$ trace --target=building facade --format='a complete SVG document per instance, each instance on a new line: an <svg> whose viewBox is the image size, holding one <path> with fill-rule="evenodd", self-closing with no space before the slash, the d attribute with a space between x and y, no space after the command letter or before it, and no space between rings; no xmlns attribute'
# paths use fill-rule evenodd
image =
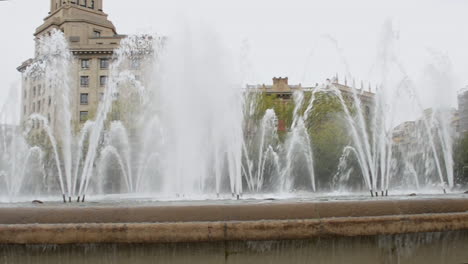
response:
<svg viewBox="0 0 468 264"><path fill-rule="evenodd" d="M289 105L293 100L293 96L295 92L302 92L305 94L311 94L315 89L323 88L318 85L311 87L306 87L301 84L297 84L293 85L289 84L289 77L274 77L272 85L267 85L263 84L259 85L247 85L247 92L257 92L274 98L275 102L279 103L282 105ZM341 95L346 102L354 102L354 93L356 93L361 105L363 113L366 119L370 119L374 108L375 94L370 91L371 90L365 91L362 86L361 89L354 89L347 85L347 82L340 84L338 78L336 77L331 80L327 80L326 89L331 89L332 86L340 91ZM278 115L278 131L283 132L288 131L288 126L291 120L284 116L281 119ZM254 124L247 124L247 130L250 131Z"/></svg>
<svg viewBox="0 0 468 264"><path fill-rule="evenodd" d="M278 99L285 100L291 100L293 95L295 91L311 92L318 87L318 83L315 87L305 87L301 84L293 85L289 85L289 77L273 77L273 85L267 85L263 84L259 85L248 85L247 88L249 91L256 90L266 94L267 95L276 95ZM357 94L359 98L364 109L364 113L367 115L371 115L371 109L373 109L375 94L371 92L370 88L366 91L362 86L361 89L357 89ZM344 84L340 83L337 77L332 80L327 80L327 82L337 88L341 93L344 99L351 101L353 101L353 90L355 90L348 85L346 80Z"/></svg>
<svg viewBox="0 0 468 264"><path fill-rule="evenodd" d="M467 87L463 89L458 93L458 101L459 121L459 132L462 133L468 133L468 87Z"/></svg>
<svg viewBox="0 0 468 264"><path fill-rule="evenodd" d="M55 30L59 30L63 32L73 56L72 61L71 90L72 124L78 125L87 120L91 114L96 112L99 102L103 95L108 76L110 60L114 50L119 47L120 42L125 36L117 34L116 28L103 10L103 0L51 0L49 13L42 25L37 28L34 34L36 43L36 47L40 39ZM45 84L44 80L40 78L29 78L25 73L26 69L38 58L36 49L36 57L26 61L16 69L22 73L22 122L28 119L31 114L38 113L48 118L51 127L57 126L55 116L57 111L54 106L54 95Z"/></svg>

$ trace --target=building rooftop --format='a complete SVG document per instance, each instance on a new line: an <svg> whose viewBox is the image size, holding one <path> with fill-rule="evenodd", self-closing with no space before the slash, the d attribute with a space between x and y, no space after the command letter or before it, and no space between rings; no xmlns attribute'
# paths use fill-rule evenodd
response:
<svg viewBox="0 0 468 264"><path fill-rule="evenodd" d="M303 86L299 83L294 85L289 84L289 80L288 77L274 77L272 85L259 84L255 85L247 85L246 88L249 89L254 89L263 92L273 94L291 94L298 90L305 91L311 91L320 86L317 84L314 86ZM334 78L333 80L327 79L328 85L333 85L341 91L348 94L353 92L353 88L347 85L347 82L344 84L339 83L338 79ZM371 89L365 90L362 86L361 89L356 88L357 94L362 98L368 98L369 100L375 96Z"/></svg>

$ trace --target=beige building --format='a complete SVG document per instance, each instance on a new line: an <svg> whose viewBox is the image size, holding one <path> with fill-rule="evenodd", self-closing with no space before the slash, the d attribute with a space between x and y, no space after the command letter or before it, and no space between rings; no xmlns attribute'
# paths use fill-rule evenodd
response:
<svg viewBox="0 0 468 264"><path fill-rule="evenodd" d="M248 85L247 88L249 90L255 90L259 91L268 95L276 95L278 99L285 100L290 100L294 92L297 91L311 92L318 87L318 83L315 87L305 87L300 84L294 85L290 85L288 77L280 78L274 77L272 85ZM373 107L374 100L375 94L371 92L370 88L366 91L362 86L361 89L357 89L357 93L362 104L366 115L370 115L370 112ZM348 85L346 80L344 84L340 84L338 78L336 77L332 80L326 80L331 84L339 90L344 98L350 101L353 101L353 89Z"/></svg>
<svg viewBox="0 0 468 264"><path fill-rule="evenodd" d="M301 91L305 93L311 93L319 87L318 83L317 85L312 87L307 87L300 84L293 85L289 84L289 77L274 77L272 86L263 84L259 85L247 85L247 92L259 92L268 96L274 96L275 99L282 103L287 104L293 100L293 94L297 91ZM370 119L374 106L375 94L370 91L371 90L365 91L362 86L361 89L357 89L356 92L361 104L365 117ZM340 84L337 77L332 80L327 80L327 84L326 88L329 89L331 85L340 91L344 99L349 102L354 102L354 96L355 90L347 85L347 80L344 84ZM278 119L278 131L284 132L288 130L286 120ZM247 130L251 130L248 127Z"/></svg>
<svg viewBox="0 0 468 264"><path fill-rule="evenodd" d="M116 28L103 11L103 0L50 0L50 11L43 24L37 28L34 34L36 43L41 38L55 29L62 31L68 41L70 50L73 56L71 91L72 95L72 121L74 125L85 121L96 112L98 104L102 96L108 77L108 71L110 60L114 50L119 47L120 41L125 36L117 34ZM28 66L36 60L32 58L24 62L17 70L23 73L22 84L22 121L26 120L33 113L38 113L48 118L52 128L56 126L54 117L57 110L52 102L54 101L53 95L41 78L28 78L24 73Z"/></svg>

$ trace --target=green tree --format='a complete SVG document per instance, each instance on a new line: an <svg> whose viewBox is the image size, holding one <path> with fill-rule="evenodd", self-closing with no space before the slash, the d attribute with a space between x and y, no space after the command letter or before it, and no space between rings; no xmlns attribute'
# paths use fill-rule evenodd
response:
<svg viewBox="0 0 468 264"><path fill-rule="evenodd" d="M344 112L341 103L337 97L333 95L325 93L317 93L312 110L309 115L306 124L312 144L312 148L314 156L314 163L317 186L321 190L330 188L333 177L337 170L339 161L345 146L349 145L350 140L346 122L344 119ZM281 99L277 95L259 94L257 99L257 107L253 115L254 123L261 119L267 109L273 109L280 121L287 129L284 131L278 131L280 141L284 142L289 129L291 128L295 104L292 99L288 100ZM303 115L309 104L313 92L306 92L304 96L304 101L303 105L299 111L299 115ZM351 103L347 101L347 107L353 112L353 108ZM363 177L354 177L352 178L360 181Z"/></svg>
<svg viewBox="0 0 468 264"><path fill-rule="evenodd" d="M454 149L455 175L456 179L455 179L457 184L468 185L468 133L465 133L464 135L457 139L455 145Z"/></svg>
<svg viewBox="0 0 468 264"><path fill-rule="evenodd" d="M349 144L349 139L346 122L343 116L343 108L338 98L332 95L326 94L317 94L317 96L311 113L307 121L308 132L311 137L315 164L315 171L318 188L323 189L331 188L332 179L337 170L338 164L344 148Z"/></svg>

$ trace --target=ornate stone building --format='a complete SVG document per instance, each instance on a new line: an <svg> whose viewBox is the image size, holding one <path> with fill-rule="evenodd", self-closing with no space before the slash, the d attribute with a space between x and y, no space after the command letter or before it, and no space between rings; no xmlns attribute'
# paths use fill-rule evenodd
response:
<svg viewBox="0 0 468 264"><path fill-rule="evenodd" d="M248 85L247 89L251 91L253 90L257 90L268 95L276 95L279 99L284 100L290 100L294 92L297 91L311 92L317 88L318 84L314 87L305 87L300 84L294 85L290 85L288 77L282 78L273 77L273 85ZM370 88L366 92L362 85L361 89L357 89L357 93L362 104L366 115L369 115L373 106L375 94L371 92ZM353 89L348 85L346 80L344 84L340 84L338 78L336 77L331 80L327 80L328 82L339 90L345 99L352 101Z"/></svg>
<svg viewBox="0 0 468 264"><path fill-rule="evenodd" d="M49 13L42 25L37 28L34 34L36 43L44 36L51 33L55 29L63 32L69 44L70 51L73 55L71 93L72 91L72 124L78 124L88 119L89 114L95 113L107 81L109 63L114 50L119 47L120 42L125 36L118 34L115 27L103 10L103 0L51 0ZM37 59L32 57L16 69L23 73L22 84L22 121L26 120L32 113L38 113L48 118L52 127L56 127L55 120L56 109L52 103L54 101L53 94L41 79L28 79L24 73L27 67Z"/></svg>
<svg viewBox="0 0 468 264"><path fill-rule="evenodd" d="M259 92L267 96L271 96L280 103L287 106L293 99L293 94L297 91L302 91L304 94L311 93L319 87L318 85L311 87L302 86L302 84L290 85L288 77L282 78L273 77L273 85L267 85L263 84L259 85L247 85L247 92ZM356 92L360 102L364 114L366 118L370 118L372 113L372 109L374 109L374 104L375 94L370 91L371 90L365 91L362 86L361 89L357 89ZM347 80L344 84L340 84L337 77L327 81L326 89L330 89L332 85L341 92L341 94L347 102L354 102L354 93L353 89L347 85ZM278 118L278 131L284 132L288 130L288 123L287 118L284 119Z"/></svg>

